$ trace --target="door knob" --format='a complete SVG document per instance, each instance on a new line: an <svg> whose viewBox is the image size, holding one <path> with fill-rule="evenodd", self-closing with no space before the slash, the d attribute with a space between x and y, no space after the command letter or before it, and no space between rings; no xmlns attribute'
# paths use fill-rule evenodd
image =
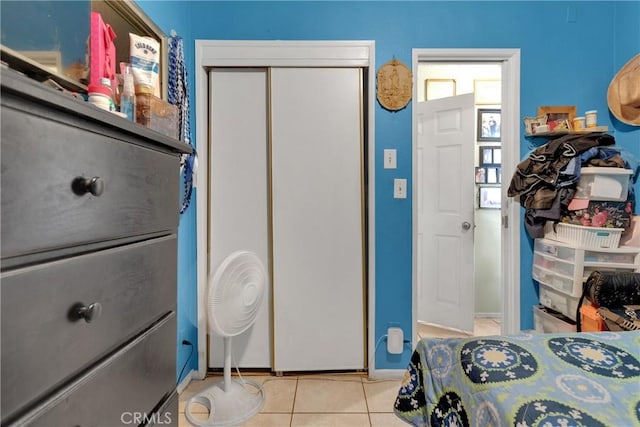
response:
<svg viewBox="0 0 640 427"><path fill-rule="evenodd" d="M462 229L465 230L469 230L471 228L471 224L469 222L465 221L462 224Z"/></svg>

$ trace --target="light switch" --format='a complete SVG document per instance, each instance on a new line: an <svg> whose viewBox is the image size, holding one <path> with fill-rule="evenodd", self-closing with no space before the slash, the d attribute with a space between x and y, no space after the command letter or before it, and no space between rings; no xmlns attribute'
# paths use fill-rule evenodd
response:
<svg viewBox="0 0 640 427"><path fill-rule="evenodd" d="M400 179L396 178L395 180L394 178L394 198L399 199L403 199L407 197L407 180L405 179Z"/></svg>
<svg viewBox="0 0 640 427"><path fill-rule="evenodd" d="M397 165L396 156L396 149L384 149L384 169L396 169Z"/></svg>

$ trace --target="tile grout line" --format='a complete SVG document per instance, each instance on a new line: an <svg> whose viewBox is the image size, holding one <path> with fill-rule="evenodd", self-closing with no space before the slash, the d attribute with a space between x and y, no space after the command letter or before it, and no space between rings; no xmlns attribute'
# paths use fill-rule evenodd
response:
<svg viewBox="0 0 640 427"><path fill-rule="evenodd" d="M291 410L289 427L293 427L293 417L295 410L296 399L298 390L299 382L299 376L297 376L296 379L296 384L294 392L293 400Z"/></svg>
<svg viewBox="0 0 640 427"><path fill-rule="evenodd" d="M372 425L371 414L369 406L363 378L361 378L361 384L364 398L365 404L367 411L367 417L369 422L369 426L371 427Z"/></svg>

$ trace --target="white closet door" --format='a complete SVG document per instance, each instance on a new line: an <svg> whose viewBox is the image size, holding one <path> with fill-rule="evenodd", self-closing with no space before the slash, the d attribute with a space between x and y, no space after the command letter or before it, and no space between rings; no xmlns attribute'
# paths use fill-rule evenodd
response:
<svg viewBox="0 0 640 427"><path fill-rule="evenodd" d="M210 250L209 271L213 274L224 259L236 250L249 250L255 252L269 270L268 209L268 165L267 161L268 139L267 116L267 69L215 69L210 72L210 188ZM261 309L253 326L242 334L232 339L233 366L266 368L271 367L270 300L270 285L266 291ZM212 333L210 337L209 367L220 367L224 366L224 348L222 339Z"/></svg>
<svg viewBox="0 0 640 427"><path fill-rule="evenodd" d="M360 70L345 68L274 68L271 74L273 248L274 318L274 371L346 370L364 368L364 353L362 183L362 124Z"/></svg>

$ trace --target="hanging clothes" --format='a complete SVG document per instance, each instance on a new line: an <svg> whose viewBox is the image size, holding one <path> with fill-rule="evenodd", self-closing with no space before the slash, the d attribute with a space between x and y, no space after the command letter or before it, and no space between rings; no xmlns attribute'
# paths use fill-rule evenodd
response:
<svg viewBox="0 0 640 427"><path fill-rule="evenodd" d="M188 207L191 199L195 169L196 155L195 149L191 143L190 126L188 79L184 58L183 39L172 30L169 40L168 89L168 102L176 106L178 110L179 139L184 142L192 146L193 150L192 154L183 155L181 161L181 167L184 178L184 186L183 199L180 209L180 214L184 213Z"/></svg>
<svg viewBox="0 0 640 427"><path fill-rule="evenodd" d="M531 238L544 237L544 227L547 221L557 222L565 212L575 193L575 187L580 177L580 171L583 161L599 157L601 153L597 148L615 145L615 140L611 135L600 133L590 133L577 135L569 134L548 142L530 153L525 160L519 163L513 176L507 194L511 197L520 196L520 202L525 209L525 229ZM603 160L614 164L612 157L608 157L612 152L610 148ZM580 156L586 152L590 152L584 159Z"/></svg>
<svg viewBox="0 0 640 427"><path fill-rule="evenodd" d="M543 209L549 209L553 204L559 188L565 180L575 180L575 174L561 173L570 163L572 159L593 147L600 146L609 146L615 143L613 136L601 133L591 133L582 135L573 135L569 134L551 141L537 148L523 161L519 163L513 176L508 191L508 197L520 196L520 201L524 208Z"/></svg>

